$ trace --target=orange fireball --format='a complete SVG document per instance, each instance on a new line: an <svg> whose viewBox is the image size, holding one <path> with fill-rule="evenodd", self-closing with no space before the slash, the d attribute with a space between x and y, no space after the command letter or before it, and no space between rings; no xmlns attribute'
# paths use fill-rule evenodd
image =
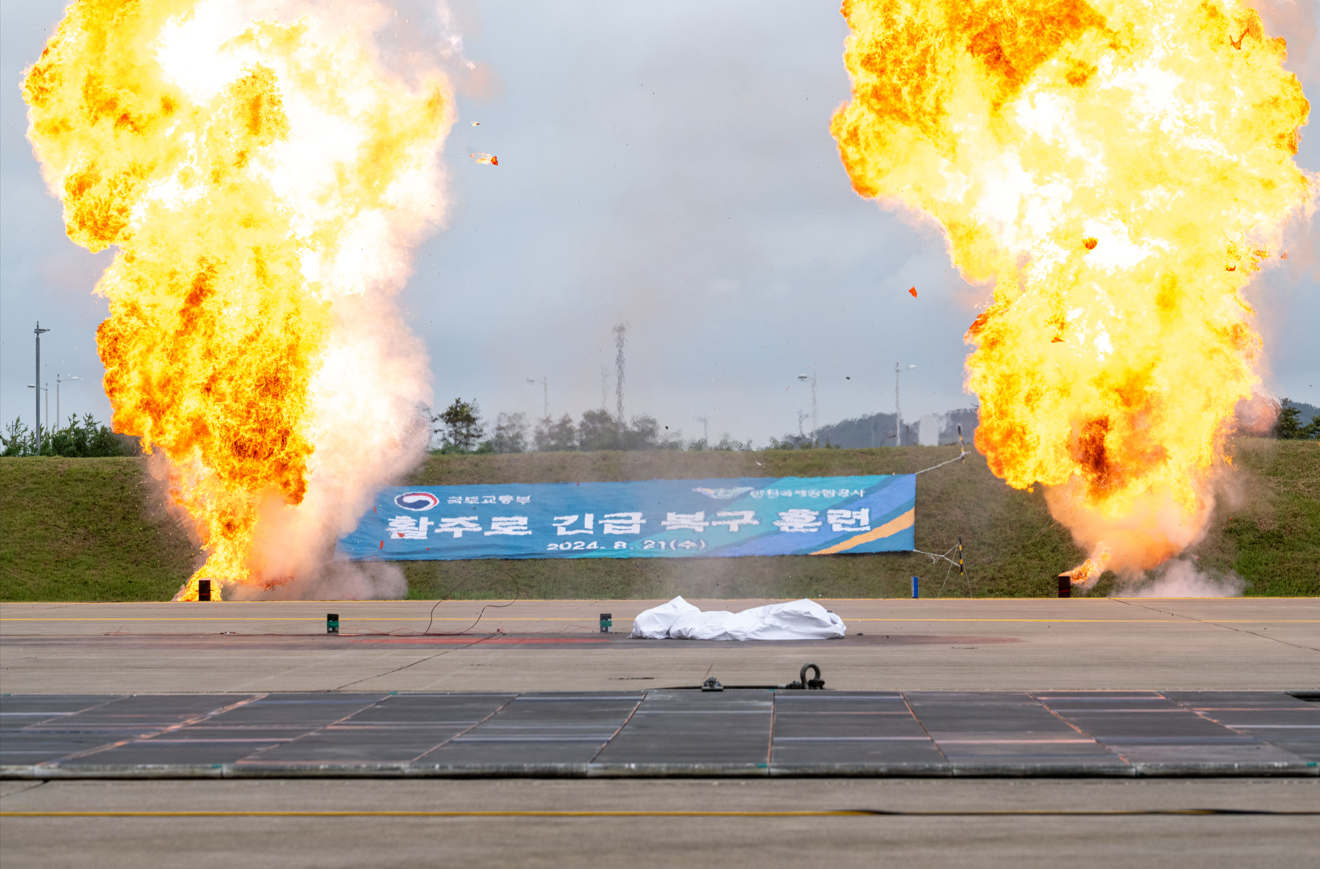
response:
<svg viewBox="0 0 1320 869"><path fill-rule="evenodd" d="M1310 111L1297 78L1283 69L1284 40L1267 36L1255 11L1225 0L1023 0L847 0L842 8L851 28L844 57L852 79L852 100L833 118L832 129L855 190L864 196L921 208L944 225L952 257L969 281L994 283L994 299L968 330L967 386L982 400L976 441L994 472L1019 489L1044 483L1051 510L1094 555L1084 573L1093 581L1101 564L1120 571L1146 570L1197 540L1214 505L1209 479L1223 463L1226 426L1236 403L1252 393L1261 343L1241 291L1290 218L1307 218L1314 210L1318 182L1294 165L1298 131Z"/></svg>
<svg viewBox="0 0 1320 869"><path fill-rule="evenodd" d="M30 111L29 136L51 190L63 200L67 235L93 252L114 245L118 253L96 288L110 300L110 315L96 334L115 426L168 457L172 497L192 516L209 557L179 596L195 600L197 579L210 578L215 598L235 587L279 584L299 568L286 550L326 545L370 485L342 460L349 451L336 440L363 428L350 414L370 416L365 397L374 385L356 381L350 369L371 371L379 352L362 324L364 301L400 283L404 244L437 218L437 150L450 121L446 85L436 76L410 88L381 70L359 34L309 16L287 23L241 17L241 3L176 0L142 3L83 0L73 4L22 85Z"/></svg>

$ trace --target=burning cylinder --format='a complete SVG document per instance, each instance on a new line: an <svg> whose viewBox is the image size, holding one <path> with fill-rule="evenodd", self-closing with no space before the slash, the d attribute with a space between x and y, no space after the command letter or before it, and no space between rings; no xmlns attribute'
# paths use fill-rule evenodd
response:
<svg viewBox="0 0 1320 869"><path fill-rule="evenodd" d="M1072 577L1071 573L1060 573L1057 578L1057 594L1059 598L1067 598L1071 597Z"/></svg>
<svg viewBox="0 0 1320 869"><path fill-rule="evenodd" d="M211 599L211 581L207 579L202 579L198 581L198 601L205 601L209 602Z"/></svg>

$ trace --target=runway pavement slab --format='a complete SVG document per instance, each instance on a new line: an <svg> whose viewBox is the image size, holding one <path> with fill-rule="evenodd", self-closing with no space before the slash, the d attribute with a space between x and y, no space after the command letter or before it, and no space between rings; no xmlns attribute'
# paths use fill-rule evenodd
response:
<svg viewBox="0 0 1320 869"><path fill-rule="evenodd" d="M822 689L731 688L523 694L388 694L319 692L239 695L0 695L0 777L13 778L443 777L506 776L608 777L734 776L994 776L1319 775L1320 771L1320 703L1278 692L1225 694L1134 692L838 692Z"/></svg>

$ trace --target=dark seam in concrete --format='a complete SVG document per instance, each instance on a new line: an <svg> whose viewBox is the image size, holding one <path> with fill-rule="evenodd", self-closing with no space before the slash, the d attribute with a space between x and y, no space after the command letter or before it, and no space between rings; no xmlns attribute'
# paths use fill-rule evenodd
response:
<svg viewBox="0 0 1320 869"><path fill-rule="evenodd" d="M75 752L38 765L39 767L48 764L58 765L66 761L77 759L128 745L140 739L146 739L168 733L193 724L199 723L215 716L247 704L268 695L258 694L209 712L200 714L181 722L158 729L152 732L80 752ZM155 696L145 694L141 695L130 694L119 697L105 705L134 696Z"/></svg>
<svg viewBox="0 0 1320 869"><path fill-rule="evenodd" d="M632 719L646 698L648 692L643 692L633 709L619 726L613 733L592 756L588 761L588 765L594 764L601 753L611 744L613 739L617 737Z"/></svg>
<svg viewBox="0 0 1320 869"><path fill-rule="evenodd" d="M924 723L912 708L905 692L898 692L910 714L940 754L946 764L953 766L953 764L936 740L931 736Z"/></svg>
<svg viewBox="0 0 1320 869"><path fill-rule="evenodd" d="M1312 647L1301 646L1273 637L1267 637L1260 633L1253 631L1224 624L1214 621L1205 620L1177 613L1160 610L1152 606L1136 603L1130 600L1110 599L1127 605L1140 607L1155 612L1186 620L1195 623L1218 627L1272 641L1294 648L1305 651L1320 651Z"/></svg>
<svg viewBox="0 0 1320 869"><path fill-rule="evenodd" d="M483 637L470 643L453 648L448 648L427 657L383 673L374 674L345 684L332 689L328 689L327 693L334 691L341 691L348 687L370 679L381 678L429 661L448 653L467 649L480 643L490 637Z"/></svg>
<svg viewBox="0 0 1320 869"><path fill-rule="evenodd" d="M1067 726L1073 729L1080 735L1091 739L1097 744L1126 764L1132 766L1132 762L1114 747L1101 741L1096 737L1082 730L1079 726L1074 724L1048 705L1047 701L1042 699L1032 692L1028 692L1029 696L1038 703L1047 711Z"/></svg>
<svg viewBox="0 0 1320 869"><path fill-rule="evenodd" d="M0 795L0 801L5 798L14 796L18 794L25 793L49 784L51 780L45 779L36 782L19 790L14 791L8 794Z"/></svg>
<svg viewBox="0 0 1320 869"><path fill-rule="evenodd" d="M482 719L441 742L414 758L410 763L416 763L429 754L448 744L459 737L467 734L477 727L489 720L518 698L520 692L515 692L502 704Z"/></svg>
<svg viewBox="0 0 1320 869"><path fill-rule="evenodd" d="M290 745L309 736L320 733L330 726L343 723L353 716L372 708L381 702L388 694L384 692L372 692L376 693L384 693L384 695L370 702L362 708L337 720L313 729L287 740L273 743L263 748L258 749L250 754L238 759L234 763L240 763L256 757L275 748ZM330 692L317 692L321 694Z"/></svg>

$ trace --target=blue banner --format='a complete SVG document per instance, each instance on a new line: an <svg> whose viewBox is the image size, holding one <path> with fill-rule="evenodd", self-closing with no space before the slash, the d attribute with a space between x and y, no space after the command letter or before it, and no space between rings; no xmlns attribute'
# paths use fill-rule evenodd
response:
<svg viewBox="0 0 1320 869"><path fill-rule="evenodd" d="M914 546L915 475L812 478L681 480L581 483L400 487L385 489L355 530L338 541L337 553L353 560L421 560L558 558L721 557L911 551Z"/></svg>

